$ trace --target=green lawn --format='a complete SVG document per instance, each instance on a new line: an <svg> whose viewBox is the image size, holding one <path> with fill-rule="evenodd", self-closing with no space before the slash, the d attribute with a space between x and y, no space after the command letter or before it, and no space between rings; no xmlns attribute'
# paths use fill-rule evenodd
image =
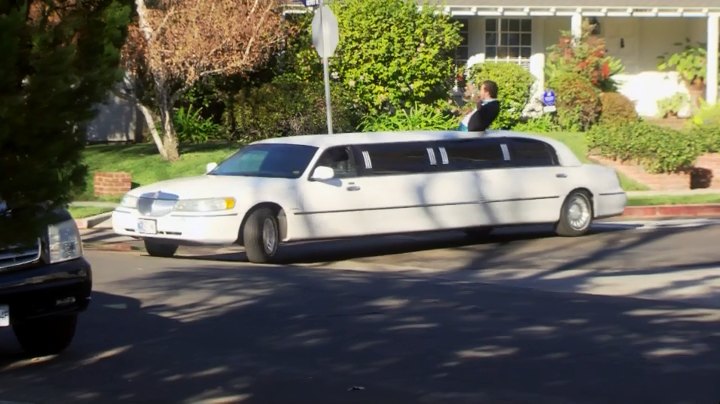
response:
<svg viewBox="0 0 720 404"><path fill-rule="evenodd" d="M205 165L210 162L220 162L241 147L237 145L207 145L187 146L182 148L180 160L172 163L164 161L160 156L154 144L138 144L136 145L96 145L88 146L84 152L84 163L88 166L87 189L82 194L76 195L75 200L98 200L93 194L92 179L93 173L97 171L124 171L130 173L134 187L172 178L185 176L200 175L205 172ZM120 198L110 198L110 200L117 200Z"/></svg>
<svg viewBox="0 0 720 404"><path fill-rule="evenodd" d="M113 210L113 208L105 207L80 207L70 206L68 209L69 212L74 219L84 218L94 216L103 213L109 212Z"/></svg>

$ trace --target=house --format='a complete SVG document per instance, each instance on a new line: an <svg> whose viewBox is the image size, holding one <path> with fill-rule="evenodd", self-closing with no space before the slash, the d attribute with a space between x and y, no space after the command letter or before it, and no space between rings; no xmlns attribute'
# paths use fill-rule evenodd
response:
<svg viewBox="0 0 720 404"><path fill-rule="evenodd" d="M614 76L620 83L620 91L633 101L639 114L645 116L657 115L657 101L689 90L679 81L676 72L660 72L657 67L659 56L679 50L677 43L684 43L687 38L693 43L706 43L708 56L705 99L713 105L718 99L718 55L720 8L720 0L417 0L421 8L425 4L442 7L443 11L461 22L463 39L457 58L459 62L496 61L514 62L526 66L538 81L537 89L544 89L544 70L547 48L557 42L561 31L571 31L576 37L580 35L583 20L587 19L596 25L596 33L605 38L609 54L621 60L625 68L624 73ZM295 4L317 5L319 0L294 0Z"/></svg>
<svg viewBox="0 0 720 404"><path fill-rule="evenodd" d="M620 58L625 68L624 73L614 76L620 83L620 91L633 101L639 114L643 116L657 116L657 101L687 90L674 72L662 72L657 69L658 56L679 50L675 43L683 43L687 37L693 43L704 43L707 47L706 101L711 104L717 103L719 90L718 67L720 32L720 0L417 0L420 8L427 4L442 7L444 12L461 22L463 41L456 56L459 62L494 61L515 62L527 67L537 80L538 91L544 90L544 70L547 48L556 43L561 31L570 31L579 36L583 20L587 19L596 25L597 34L605 38L609 55ZM137 121L138 114L133 104L120 97L112 96L105 105L100 106L98 118L89 124L89 141L131 141L141 136L142 124ZM286 13L307 12L307 7L317 6L321 0L288 0ZM127 124L118 125L119 120Z"/></svg>
<svg viewBox="0 0 720 404"><path fill-rule="evenodd" d="M508 61L525 65L537 79L539 90L544 88L544 68L547 48L556 43L561 30L569 31L579 37L584 18L596 25L596 32L605 39L609 55L619 58L625 67L624 72L614 77L620 82L620 91L633 101L639 114L645 116L657 115L657 101L689 90L679 81L676 72L660 72L657 67L659 56L679 50L677 43L684 43L687 37L693 43L706 43L708 57L705 99L713 105L718 99L718 64L720 1L716 0L472 0L446 0L442 3L445 12L462 22L463 43L457 57L462 61Z"/></svg>

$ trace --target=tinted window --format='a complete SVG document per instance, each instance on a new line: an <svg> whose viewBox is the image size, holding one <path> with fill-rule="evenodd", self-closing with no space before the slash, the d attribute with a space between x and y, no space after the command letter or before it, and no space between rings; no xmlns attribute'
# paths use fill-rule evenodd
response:
<svg viewBox="0 0 720 404"><path fill-rule="evenodd" d="M548 166L557 165L558 161L554 149L549 145L541 141L530 139L512 139L509 145L510 147L511 162L513 166Z"/></svg>
<svg viewBox="0 0 720 404"><path fill-rule="evenodd" d="M349 147L334 147L323 152L316 165L317 166L325 166L333 168L336 178L344 178L357 176L357 168L352 151Z"/></svg>
<svg viewBox="0 0 720 404"><path fill-rule="evenodd" d="M503 153L499 142L494 140L475 139L449 142L441 142L437 145L441 156L441 160L443 164L448 164L449 169L458 170L466 170L499 167L503 165L504 159Z"/></svg>
<svg viewBox="0 0 720 404"><path fill-rule="evenodd" d="M431 170L432 165L430 160L429 153L435 158L434 153L428 143L403 142L405 143L396 143L365 145L360 147L363 157L365 168L368 172L377 175L419 173Z"/></svg>
<svg viewBox="0 0 720 404"><path fill-rule="evenodd" d="M289 178L297 178L303 173L318 148L302 145L278 144L259 144L247 146L223 162L209 174L213 175L246 176Z"/></svg>

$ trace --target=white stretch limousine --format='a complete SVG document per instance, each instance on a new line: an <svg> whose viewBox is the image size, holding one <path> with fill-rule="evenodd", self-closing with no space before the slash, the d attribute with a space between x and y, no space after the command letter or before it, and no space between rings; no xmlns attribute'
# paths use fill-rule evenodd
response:
<svg viewBox="0 0 720 404"><path fill-rule="evenodd" d="M273 262L281 244L298 240L321 239L451 229L481 232L494 226L537 223L554 223L557 235L578 236L588 232L593 218L621 215L626 203L626 196L613 169L596 165L582 164L566 146L552 139L510 132L498 131L483 135L464 132L428 132L364 133L287 137L259 141L245 147L219 165L209 164L207 175L160 182L130 190L112 216L113 230L119 234L143 238L149 255L173 256L179 244L242 244L251 262Z"/></svg>

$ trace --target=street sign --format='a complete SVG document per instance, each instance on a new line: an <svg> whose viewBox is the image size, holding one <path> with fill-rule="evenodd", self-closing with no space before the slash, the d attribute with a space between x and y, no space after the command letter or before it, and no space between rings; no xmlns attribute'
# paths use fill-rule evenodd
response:
<svg viewBox="0 0 720 404"><path fill-rule="evenodd" d="M337 20L331 9L327 6L323 6L316 10L313 18L311 27L312 37L312 43L321 58L327 58L333 55L337 47L339 39L339 32Z"/></svg>

